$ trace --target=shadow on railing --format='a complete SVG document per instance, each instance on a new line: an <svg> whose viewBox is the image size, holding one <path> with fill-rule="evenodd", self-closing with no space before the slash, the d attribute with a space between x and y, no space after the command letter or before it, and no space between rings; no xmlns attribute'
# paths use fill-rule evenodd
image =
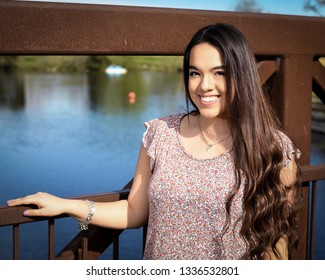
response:
<svg viewBox="0 0 325 280"><path fill-rule="evenodd" d="M109 246L113 246L113 259L119 259L119 235L124 231L120 230L107 229L95 226L90 226L88 231L84 231L77 234L66 246L60 253L55 256L54 249L54 236L55 220L68 216L64 215L51 218L42 217L40 218L31 218L22 216L23 211L29 208L28 206L21 206L17 207L0 207L0 227L8 226L12 226L13 238L13 259L19 259L20 245L19 238L20 230L19 225L26 223L33 223L41 221L48 221L48 259L74 260L83 259L97 259ZM304 166L302 169L302 176L303 186L309 188L312 193L309 206L308 221L309 228L307 238L307 259L313 259L314 249L314 235L316 208L316 194L317 182L321 180L325 180L325 164L314 166ZM114 192L75 197L77 199L90 199L99 202L107 201L111 202L123 199L127 199L132 182L132 179L122 190ZM144 228L143 243L145 240L145 234L146 230Z"/></svg>

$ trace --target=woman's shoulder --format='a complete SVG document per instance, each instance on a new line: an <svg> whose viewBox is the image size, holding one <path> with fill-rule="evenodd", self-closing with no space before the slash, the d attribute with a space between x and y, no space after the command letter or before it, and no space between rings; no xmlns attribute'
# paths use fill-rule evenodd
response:
<svg viewBox="0 0 325 280"><path fill-rule="evenodd" d="M182 119L185 114L186 113L179 113L175 114L172 114L164 116L163 116L157 119L163 122L168 123L178 122Z"/></svg>
<svg viewBox="0 0 325 280"><path fill-rule="evenodd" d="M148 126L158 128L156 127L170 128L174 128L179 127L180 122L183 117L186 114L184 113L179 113L177 114L172 114L164 116L154 119L145 122L145 124L148 128Z"/></svg>
<svg viewBox="0 0 325 280"><path fill-rule="evenodd" d="M276 134L276 138L279 142L283 152L284 158L284 162L286 166L291 160L290 159L293 154L298 158L300 158L301 154L301 152L297 147L290 137L283 132L279 130L277 130L275 136Z"/></svg>
<svg viewBox="0 0 325 280"><path fill-rule="evenodd" d="M174 133L170 131L178 128L180 121L185 114L173 114L175 115L170 115L150 120L144 123L146 130L143 135L142 141L144 146L146 149L148 154L152 160L151 164L153 167L153 163L156 158L157 154L164 145L162 144L166 143L166 139L173 139L168 137Z"/></svg>
<svg viewBox="0 0 325 280"><path fill-rule="evenodd" d="M284 147L289 145L293 145L294 147L294 144L290 137L284 133L284 132L280 130L276 130L275 133L276 140L280 143L280 145Z"/></svg>

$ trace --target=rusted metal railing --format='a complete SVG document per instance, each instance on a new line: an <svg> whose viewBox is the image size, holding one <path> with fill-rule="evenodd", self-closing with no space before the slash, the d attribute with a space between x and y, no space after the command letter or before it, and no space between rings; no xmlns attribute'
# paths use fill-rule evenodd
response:
<svg viewBox="0 0 325 280"><path fill-rule="evenodd" d="M306 166L307 174L311 174L314 167L307 170L310 163L311 133L311 96L312 90L325 103L325 68L319 63L319 58L325 56L325 18L260 14L172 9L96 5L7 1L0 3L0 54L9 55L43 54L118 55L182 55L184 47L194 32L203 26L217 22L225 22L235 25L246 35L259 62L260 75L287 135L293 140L302 152L301 164ZM302 242L292 256L293 259L307 259L308 242L309 188L305 188L303 206L299 214L299 228ZM14 226L15 235L14 242L18 240L18 227ZM322 177L317 176L311 178L311 182ZM53 222L51 221L49 227L53 232ZM92 243L88 238L88 248ZM320 169L319 173L324 174L324 170ZM0 216L1 224L4 216Z"/></svg>
<svg viewBox="0 0 325 280"><path fill-rule="evenodd" d="M69 217L66 215L62 215L51 218L43 217L26 217L21 214L30 207L29 206L21 206L17 207L0 207L0 227L8 226L12 226L13 242L13 259L20 259L20 237L20 225L27 223L32 223L44 221L48 222L47 226L48 234L48 259L96 259L113 243L113 258L118 260L118 236L123 231L119 230L107 229L91 226L88 231L82 231L67 244L67 245L59 254L55 256L54 239L55 239L54 234L55 221L59 219ZM86 196L74 197L76 199L90 199L100 203L104 201L111 202L123 199L127 199L132 181L126 185L125 188L119 191Z"/></svg>

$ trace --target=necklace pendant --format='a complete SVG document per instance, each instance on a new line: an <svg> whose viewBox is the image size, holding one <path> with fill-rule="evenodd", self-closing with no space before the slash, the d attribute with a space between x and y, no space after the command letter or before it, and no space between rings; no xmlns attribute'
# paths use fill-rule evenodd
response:
<svg viewBox="0 0 325 280"><path fill-rule="evenodd" d="M211 143L210 145L209 143L206 148L207 153L212 147Z"/></svg>

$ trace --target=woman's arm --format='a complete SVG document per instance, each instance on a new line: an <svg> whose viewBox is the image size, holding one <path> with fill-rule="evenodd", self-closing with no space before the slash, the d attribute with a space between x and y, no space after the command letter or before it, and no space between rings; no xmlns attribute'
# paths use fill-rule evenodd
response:
<svg viewBox="0 0 325 280"><path fill-rule="evenodd" d="M280 238L276 245L276 251L277 251L279 255L281 260L288 260L289 256L288 251L288 247L287 240L284 238ZM265 253L263 255L262 259L265 260L278 260L278 259L273 251L271 247L269 247Z"/></svg>
<svg viewBox="0 0 325 280"><path fill-rule="evenodd" d="M140 150L139 156L132 186L128 199L114 202L109 202L95 203L94 205L96 212L92 218L91 223L100 226L120 229L140 227L147 222L149 207L147 192L149 181L151 177L150 163L150 159L146 152L145 148L142 146ZM33 195L29 195L25 197L7 201L8 206L35 204L39 209L31 209L24 212L23 214L27 216L56 216L64 213L69 215L80 221L84 220L87 216L89 211L89 206L87 202L82 200L60 198L47 193L40 192Z"/></svg>

